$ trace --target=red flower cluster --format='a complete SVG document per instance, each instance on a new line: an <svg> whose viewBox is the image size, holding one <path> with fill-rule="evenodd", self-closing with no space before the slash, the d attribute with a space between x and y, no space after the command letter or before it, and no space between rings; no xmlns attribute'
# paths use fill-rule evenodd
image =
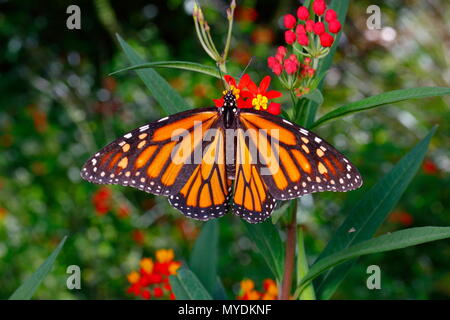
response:
<svg viewBox="0 0 450 320"><path fill-rule="evenodd" d="M153 298L162 299L175 299L169 280L169 275L175 275L182 263L178 261L174 261L174 253L172 249L161 249L156 251L156 263L150 258L143 258L140 262L140 270L131 272L127 277L130 284L130 286L127 290L128 293L133 294L144 299L149 299Z"/></svg>
<svg viewBox="0 0 450 320"><path fill-rule="evenodd" d="M253 82L248 74L244 74L238 83L233 77L226 75L224 76L225 80L229 86L236 98L238 108L253 108L257 110L264 110L275 115L281 114L281 106L279 103L271 102L269 104L269 100L281 97L282 93L274 90L268 90L271 80L270 76L264 77L258 87L254 82ZM219 99L214 99L215 105L222 108L224 101L223 97ZM225 90L222 94L226 94Z"/></svg>
<svg viewBox="0 0 450 320"><path fill-rule="evenodd" d="M101 188L97 190L94 194L92 198L92 202L98 215L104 215L110 211L111 209L111 194L112 196L111 190L107 187L101 187Z"/></svg>
<svg viewBox="0 0 450 320"><path fill-rule="evenodd" d="M306 47L312 42L314 34L318 36L321 44L324 47L329 47L334 43L334 38L330 33L336 34L341 30L341 25L337 18L336 12L332 9L326 10L326 4L324 0L315 0L312 7L314 12L317 17L318 21L315 21L315 17L310 17L309 9L304 6L300 6L297 11L298 20L291 14L284 15L284 26L288 29L285 33L285 40L287 44L292 45L296 40L301 45ZM321 21L323 14L326 24ZM327 32L327 26L329 32Z"/></svg>
<svg viewBox="0 0 450 320"><path fill-rule="evenodd" d="M92 199L92 203L94 207L97 214L101 216L105 215L111 211L115 211L119 218L125 218L129 216L131 211L127 204L122 204L113 206L114 203L112 195L112 190L105 186L100 188L93 194Z"/></svg>
<svg viewBox="0 0 450 320"><path fill-rule="evenodd" d="M300 63L296 55L294 54L287 55L287 48L279 45L276 55L268 58L268 65L274 73L278 76L282 75L283 70L289 75L293 75L300 71L300 77L313 77L315 73L315 69L311 68L311 58L307 57L303 59L303 63Z"/></svg>
<svg viewBox="0 0 450 320"><path fill-rule="evenodd" d="M239 296L237 296L237 300L277 300L278 291L276 283L271 279L265 279L263 282L263 291L261 292L255 290L255 285L253 281L249 279L245 279L240 282L240 287L241 287Z"/></svg>
<svg viewBox="0 0 450 320"><path fill-rule="evenodd" d="M298 96L308 93L315 84L312 79L314 77L319 60L327 55L333 43L335 38L332 34L336 34L341 30L341 25L337 18L336 12L332 9L328 9L324 0L315 0L312 4L312 10L313 16L311 16L308 8L304 6L300 6L297 11L297 18L292 14L285 15L283 21L286 28L285 35L285 40L287 44L291 46L292 54L288 54L289 48L280 46L277 51L276 55L268 58L268 66L278 77L285 87L294 92Z"/></svg>

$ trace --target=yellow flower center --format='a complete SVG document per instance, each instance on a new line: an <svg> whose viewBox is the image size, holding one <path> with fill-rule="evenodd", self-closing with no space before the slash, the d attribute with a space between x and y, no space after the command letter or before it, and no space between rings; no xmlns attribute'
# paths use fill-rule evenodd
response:
<svg viewBox="0 0 450 320"><path fill-rule="evenodd" d="M237 101L239 99L240 89L239 89L232 85L230 85L230 89L235 97ZM223 90L223 95L225 95L228 91L229 90L225 90L224 92Z"/></svg>
<svg viewBox="0 0 450 320"><path fill-rule="evenodd" d="M255 99L253 97L252 104L256 110L260 110L261 108L265 110L268 106L268 99L267 97L260 94L258 94Z"/></svg>

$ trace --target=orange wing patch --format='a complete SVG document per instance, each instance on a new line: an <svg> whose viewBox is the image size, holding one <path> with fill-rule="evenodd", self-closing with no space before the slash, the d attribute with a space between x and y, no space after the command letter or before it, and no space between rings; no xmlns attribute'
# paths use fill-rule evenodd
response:
<svg viewBox="0 0 450 320"><path fill-rule="evenodd" d="M225 160L225 138L223 129L216 129L214 138L206 147L204 151L201 163L197 165L195 169L178 194L170 196L169 200L172 205L186 215L192 218L200 220L207 220L219 217L223 215L228 211L229 189L229 182L226 175Z"/></svg>
<svg viewBox="0 0 450 320"><path fill-rule="evenodd" d="M262 178L255 160L254 155L250 150L249 145L246 143L243 129L237 129L236 164L236 168L234 186L234 207L233 212L251 223L255 223L263 221L268 218L273 210L276 200L269 194L268 189Z"/></svg>

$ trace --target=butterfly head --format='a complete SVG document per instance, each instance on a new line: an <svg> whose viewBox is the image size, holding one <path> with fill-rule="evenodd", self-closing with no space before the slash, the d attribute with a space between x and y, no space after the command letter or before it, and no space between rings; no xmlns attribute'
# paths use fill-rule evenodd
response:
<svg viewBox="0 0 450 320"><path fill-rule="evenodd" d="M224 102L223 107L226 108L231 109L235 109L237 108L236 97L233 92L233 90L227 90L224 95L223 100L224 98Z"/></svg>

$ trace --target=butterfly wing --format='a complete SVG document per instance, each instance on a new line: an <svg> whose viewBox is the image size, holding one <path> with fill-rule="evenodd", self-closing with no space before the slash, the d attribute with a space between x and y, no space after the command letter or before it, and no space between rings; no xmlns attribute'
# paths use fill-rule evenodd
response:
<svg viewBox="0 0 450 320"><path fill-rule="evenodd" d="M239 128L236 131L235 177L234 186L233 212L244 219L251 223L257 223L263 221L269 217L274 207L276 201L269 192L267 185L262 178L259 166L255 161L254 156L255 154L246 140L246 134L243 129Z"/></svg>
<svg viewBox="0 0 450 320"><path fill-rule="evenodd" d="M199 220L207 220L220 217L227 213L229 206L229 198L231 181L227 178L225 156L225 135L222 127L218 126L210 130L211 135L204 138L212 142L205 146L201 161L192 172L186 182L178 193L169 197L170 203L184 214L189 217Z"/></svg>
<svg viewBox="0 0 450 320"><path fill-rule="evenodd" d="M81 177L90 182L101 184L115 184L134 187L147 192L158 195L169 195L176 194L182 187L196 167L193 157L200 151L200 158L204 134L217 123L219 116L216 108L203 108L183 112L164 118L137 128L103 148L86 162L81 171Z"/></svg>
<svg viewBox="0 0 450 320"><path fill-rule="evenodd" d="M280 117L275 116L268 113L248 109L250 110L241 110L239 118L239 126L248 132L249 140L248 146L254 145L258 154L257 166L270 194L276 199L285 200L296 198L309 193L325 191L347 191L359 188L362 184L362 178L358 171L349 160L324 140L313 133Z"/></svg>

